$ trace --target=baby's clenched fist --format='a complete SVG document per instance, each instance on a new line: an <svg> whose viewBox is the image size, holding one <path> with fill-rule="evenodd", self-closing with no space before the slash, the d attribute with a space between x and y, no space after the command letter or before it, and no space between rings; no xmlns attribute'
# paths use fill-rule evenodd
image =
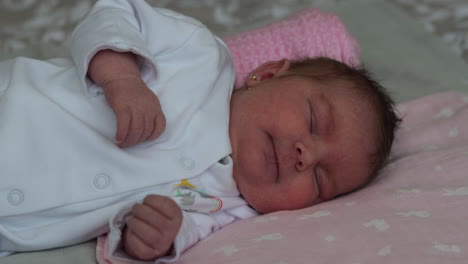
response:
<svg viewBox="0 0 468 264"><path fill-rule="evenodd" d="M150 90L139 76L125 76L106 82L102 86L107 100L115 114L117 122L116 141L120 147L125 148L147 140L152 140L156 138L165 130L166 122L158 97Z"/></svg>
<svg viewBox="0 0 468 264"><path fill-rule="evenodd" d="M147 195L142 204L136 204L132 209L132 213L127 222L123 237L123 245L126 252L133 257L142 260L153 260L166 255L170 252L174 241L182 223L183 216L180 207L171 199L165 196L153 195Z"/></svg>

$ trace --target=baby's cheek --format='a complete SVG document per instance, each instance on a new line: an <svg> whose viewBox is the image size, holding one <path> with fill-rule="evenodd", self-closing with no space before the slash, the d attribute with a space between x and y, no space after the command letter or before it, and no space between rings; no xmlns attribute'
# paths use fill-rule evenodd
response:
<svg viewBox="0 0 468 264"><path fill-rule="evenodd" d="M290 185L290 186L283 188L285 190L282 195L286 198L282 201L286 201L289 208L284 208L287 210L301 209L316 204L318 197L318 193L316 189L312 180L310 179L299 179Z"/></svg>

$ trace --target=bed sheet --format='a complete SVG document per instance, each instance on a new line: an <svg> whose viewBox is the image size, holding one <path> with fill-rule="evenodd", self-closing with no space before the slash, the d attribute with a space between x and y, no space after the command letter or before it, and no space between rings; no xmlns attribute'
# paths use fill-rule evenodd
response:
<svg viewBox="0 0 468 264"><path fill-rule="evenodd" d="M385 176L394 169L390 165L368 191L377 195L381 189L389 191L391 186L394 197L383 192L380 197L383 202L387 198L385 203L379 204L379 200L367 201L364 190L331 203L325 203L316 207L294 212L282 212L272 215L267 215L231 226L218 232L210 238L188 251L180 263L220 263L210 262L209 253L226 259L223 263L276 263L280 264L309 263L313 260L317 263L335 263L329 259L316 260L312 250L308 251L308 238L313 237L326 245L330 256L337 252L346 252L351 256L361 256L362 258L350 263L375 263L371 257L386 257L396 253L399 244L407 241L409 237L397 237L390 243L366 244L366 234L359 232L343 243L337 233L321 231L321 226L326 225L337 232L348 221L344 217L331 221L327 217L336 214L337 205L342 206L352 214L357 201L363 201L364 209L369 216L361 225L359 231L374 231L378 233L386 224L393 227L390 222L380 220L385 218L369 215L373 209L383 206L391 206L391 202L402 202L397 198L406 195L413 195L424 189L411 186L421 182L427 185L426 189L451 194L451 207L441 219L457 219L460 211L467 207L465 196L468 183L455 183L448 177L457 172L450 172L447 166L438 164L433 160L429 160L431 165L428 169L448 178L446 184L434 183L420 174L413 174L409 179ZM350 1L316 1L323 9L335 12L341 17L349 29L357 38L361 45L364 64L374 71L377 78L392 92L399 102L413 99L440 91L449 90L468 91L468 67L464 61L449 50L443 42L425 31L422 25L417 23L396 7L382 0L354 0ZM288 3L295 4L285 11L272 11L275 4L269 1L246 2L238 1L226 1L225 5L240 4L231 8L252 15L252 19L238 22L235 27L229 29L215 26L215 30L225 36L232 33L250 29L282 18L292 12L308 6L312 1L295 1L277 0L278 6L283 6ZM34 253L17 254L0 260L0 264L39 263L95 263L95 240L75 246ZM468 247L465 230L451 230L459 236L459 241L448 241L428 238L426 249L436 257L445 257L440 263L465 263L460 254L466 254ZM392 217L428 220L424 216L430 213L430 200L425 207L413 208L397 211ZM64 49L52 50L49 45L37 45L33 48L20 51L38 57L56 54ZM193 8L197 1L184 1L187 6L179 6L182 12L189 9L194 17L203 18L205 10ZM458 136L465 136L468 132L464 129L454 127L443 133L447 136L456 135L451 139L460 141L459 146L467 146ZM440 160L448 162L454 159L446 155L434 145L426 144L424 148L427 153L440 153ZM452 117L457 111L445 106L434 110L436 115L448 115ZM282 241L282 246L285 250L272 253L267 244ZM418 263L418 252L408 251L406 256L409 263ZM226 16L220 10L209 10L213 13L225 18L228 25L235 17ZM245 251L236 242L249 242L253 252ZM255 237L242 237L256 230L260 231L271 230ZM431 227L435 229L450 226L450 221L443 221ZM353 251L348 246L361 241L361 247ZM259 229L257 225L268 222L269 229ZM304 217L301 226L291 221ZM291 247L297 240L306 247ZM402 226L399 229L410 230L414 225ZM466 159L460 159L462 151L456 163L466 163ZM391 181L397 185L385 186L385 181ZM463 181L466 175L456 177ZM284 233L275 231L279 226ZM405 158L397 155L393 159ZM405 152L408 157L412 152ZM29 1L17 1L25 3Z"/></svg>
<svg viewBox="0 0 468 264"><path fill-rule="evenodd" d="M48 0L0 0L0 46L0 53L4 53L23 49L33 43L43 42L61 44L79 19L90 7L95 0L65 1ZM305 4L324 4L331 5L344 0L290 0L252 1L246 0L224 1L202 0L197 1L181 0L147 0L152 4L172 8L203 19L211 28L224 36L239 32L238 26L251 25L273 19L280 19L294 10L298 10ZM450 49L468 61L468 2L464 0L385 0L394 4L423 24L425 29L436 35L449 45Z"/></svg>

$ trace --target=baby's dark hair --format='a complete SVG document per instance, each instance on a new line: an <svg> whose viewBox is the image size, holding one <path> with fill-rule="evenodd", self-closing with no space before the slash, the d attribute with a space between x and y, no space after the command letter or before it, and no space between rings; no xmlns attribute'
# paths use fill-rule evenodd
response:
<svg viewBox="0 0 468 264"><path fill-rule="evenodd" d="M290 72L308 76L321 81L331 81L342 80L351 82L351 87L368 101L375 112L376 116L377 145L374 153L371 154L370 160L372 168L370 176L364 186L375 178L380 170L384 167L388 160L394 138L395 131L398 127L401 120L396 113L394 100L388 94L384 87L374 80L370 73L362 67L353 68L345 64L329 58L319 57L315 58L310 58L299 61L293 61L291 64Z"/></svg>

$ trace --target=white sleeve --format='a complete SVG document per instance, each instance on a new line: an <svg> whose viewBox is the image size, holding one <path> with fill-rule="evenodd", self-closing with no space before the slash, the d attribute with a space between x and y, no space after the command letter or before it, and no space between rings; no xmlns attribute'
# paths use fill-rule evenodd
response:
<svg viewBox="0 0 468 264"><path fill-rule="evenodd" d="M122 250L121 231L123 229L132 207L135 202L131 202L125 206L115 215L111 218L110 225L110 231L107 237L107 251L105 254L107 259L121 261L132 261L132 263L168 263L177 261L182 253L189 248L212 233L220 229L224 226L243 218L230 213L229 211L222 211L211 214L207 214L183 211L183 222L174 242L173 246L173 250L170 255L160 258L153 262L138 261L133 259Z"/></svg>
<svg viewBox="0 0 468 264"><path fill-rule="evenodd" d="M159 259L157 263L173 262L179 259L180 254L198 242L224 226L239 220L240 219L224 211L211 214L207 214L191 212L183 212L184 219L180 230L175 240L172 255Z"/></svg>
<svg viewBox="0 0 468 264"><path fill-rule="evenodd" d="M138 62L142 75L156 76L156 65L152 58L156 55L162 53L169 53L175 50L186 42L194 31L204 26L196 20L165 9L154 8L142 0L99 0L81 23L76 28L67 42L80 79L87 92L94 94L100 94L100 88L96 87L91 81L86 78L89 63L92 57L100 50L109 49L125 52L132 52L138 55Z"/></svg>

